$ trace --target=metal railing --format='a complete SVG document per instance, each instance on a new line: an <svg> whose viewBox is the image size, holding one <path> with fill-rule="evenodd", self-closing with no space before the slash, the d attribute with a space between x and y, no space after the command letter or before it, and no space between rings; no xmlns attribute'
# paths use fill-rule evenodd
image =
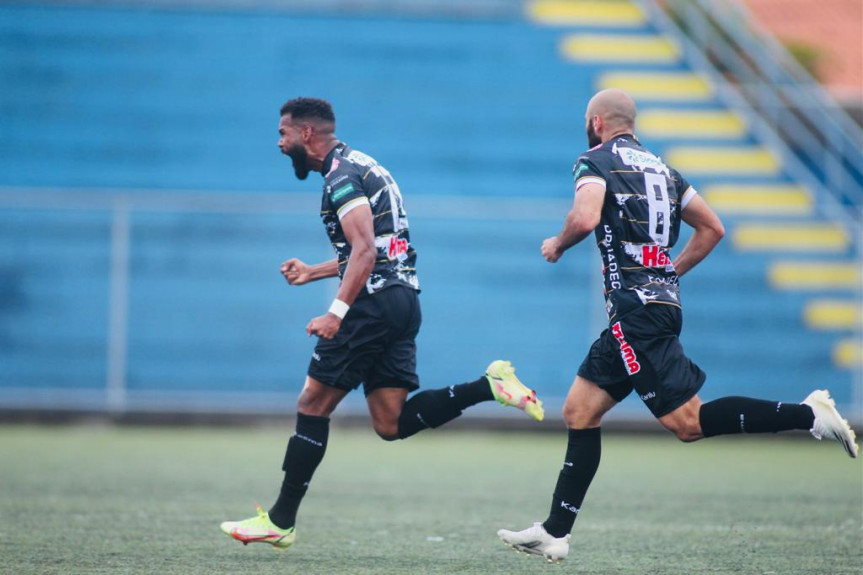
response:
<svg viewBox="0 0 863 575"><path fill-rule="evenodd" d="M806 167L818 178L822 188L832 194L858 223L863 217L863 130L826 93L821 87L770 34L758 27L744 6L738 1L716 2L708 0L667 0L664 4L667 11L690 42L710 60L726 78L730 78L746 101L803 161Z"/></svg>

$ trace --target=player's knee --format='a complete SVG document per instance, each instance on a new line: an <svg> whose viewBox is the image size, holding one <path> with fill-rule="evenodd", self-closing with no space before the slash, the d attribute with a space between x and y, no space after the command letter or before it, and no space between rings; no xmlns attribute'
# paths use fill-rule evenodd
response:
<svg viewBox="0 0 863 575"><path fill-rule="evenodd" d="M601 422L601 415L592 412L583 406L579 406L574 402L567 401L564 405L563 410L563 419L569 429L584 429L598 427Z"/></svg>
<svg viewBox="0 0 863 575"><path fill-rule="evenodd" d="M673 424L665 426L682 442L687 443L696 441L703 438L698 420L694 421L688 421L674 422Z"/></svg>
<svg viewBox="0 0 863 575"><path fill-rule="evenodd" d="M398 429L398 425L397 421L376 421L373 422L373 427L378 436L385 441L394 441L399 439Z"/></svg>
<svg viewBox="0 0 863 575"><path fill-rule="evenodd" d="M701 439L701 435L689 429L682 429L673 431L675 435L681 442L688 443L693 442Z"/></svg>

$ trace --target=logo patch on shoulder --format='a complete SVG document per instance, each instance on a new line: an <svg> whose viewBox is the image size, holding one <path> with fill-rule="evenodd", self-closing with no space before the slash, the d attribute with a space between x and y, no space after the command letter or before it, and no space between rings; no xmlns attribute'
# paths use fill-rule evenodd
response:
<svg viewBox="0 0 863 575"><path fill-rule="evenodd" d="M588 168L587 164L580 162L576 164L574 172L574 178L577 180L582 173L583 172Z"/></svg>
<svg viewBox="0 0 863 575"><path fill-rule="evenodd" d="M333 191L331 199L332 201L336 201L350 192L354 191L353 183L348 183L348 184L340 188Z"/></svg>

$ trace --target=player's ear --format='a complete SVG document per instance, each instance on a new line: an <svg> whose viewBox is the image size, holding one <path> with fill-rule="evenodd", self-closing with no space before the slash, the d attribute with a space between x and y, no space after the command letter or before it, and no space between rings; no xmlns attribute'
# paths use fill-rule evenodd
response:
<svg viewBox="0 0 863 575"><path fill-rule="evenodd" d="M304 144L308 144L311 140L315 132L314 127L310 124L304 124L300 131L300 138Z"/></svg>

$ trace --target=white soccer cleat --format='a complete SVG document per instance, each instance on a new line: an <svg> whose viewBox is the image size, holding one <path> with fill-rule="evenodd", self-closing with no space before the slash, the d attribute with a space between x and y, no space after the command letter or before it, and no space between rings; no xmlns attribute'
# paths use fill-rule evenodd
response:
<svg viewBox="0 0 863 575"><path fill-rule="evenodd" d="M536 522L533 526L521 531L515 532L503 529L497 532L499 538L508 546L519 552L543 556L550 562L559 563L568 556L570 540L570 534L560 538L555 538L546 531L540 522Z"/></svg>
<svg viewBox="0 0 863 575"><path fill-rule="evenodd" d="M828 390L815 390L800 403L810 406L815 417L812 428L810 432L815 438L820 440L825 438L840 442L850 457L856 458L858 453L858 446L855 442L856 434L845 419L843 419L835 407L835 402L830 396Z"/></svg>

